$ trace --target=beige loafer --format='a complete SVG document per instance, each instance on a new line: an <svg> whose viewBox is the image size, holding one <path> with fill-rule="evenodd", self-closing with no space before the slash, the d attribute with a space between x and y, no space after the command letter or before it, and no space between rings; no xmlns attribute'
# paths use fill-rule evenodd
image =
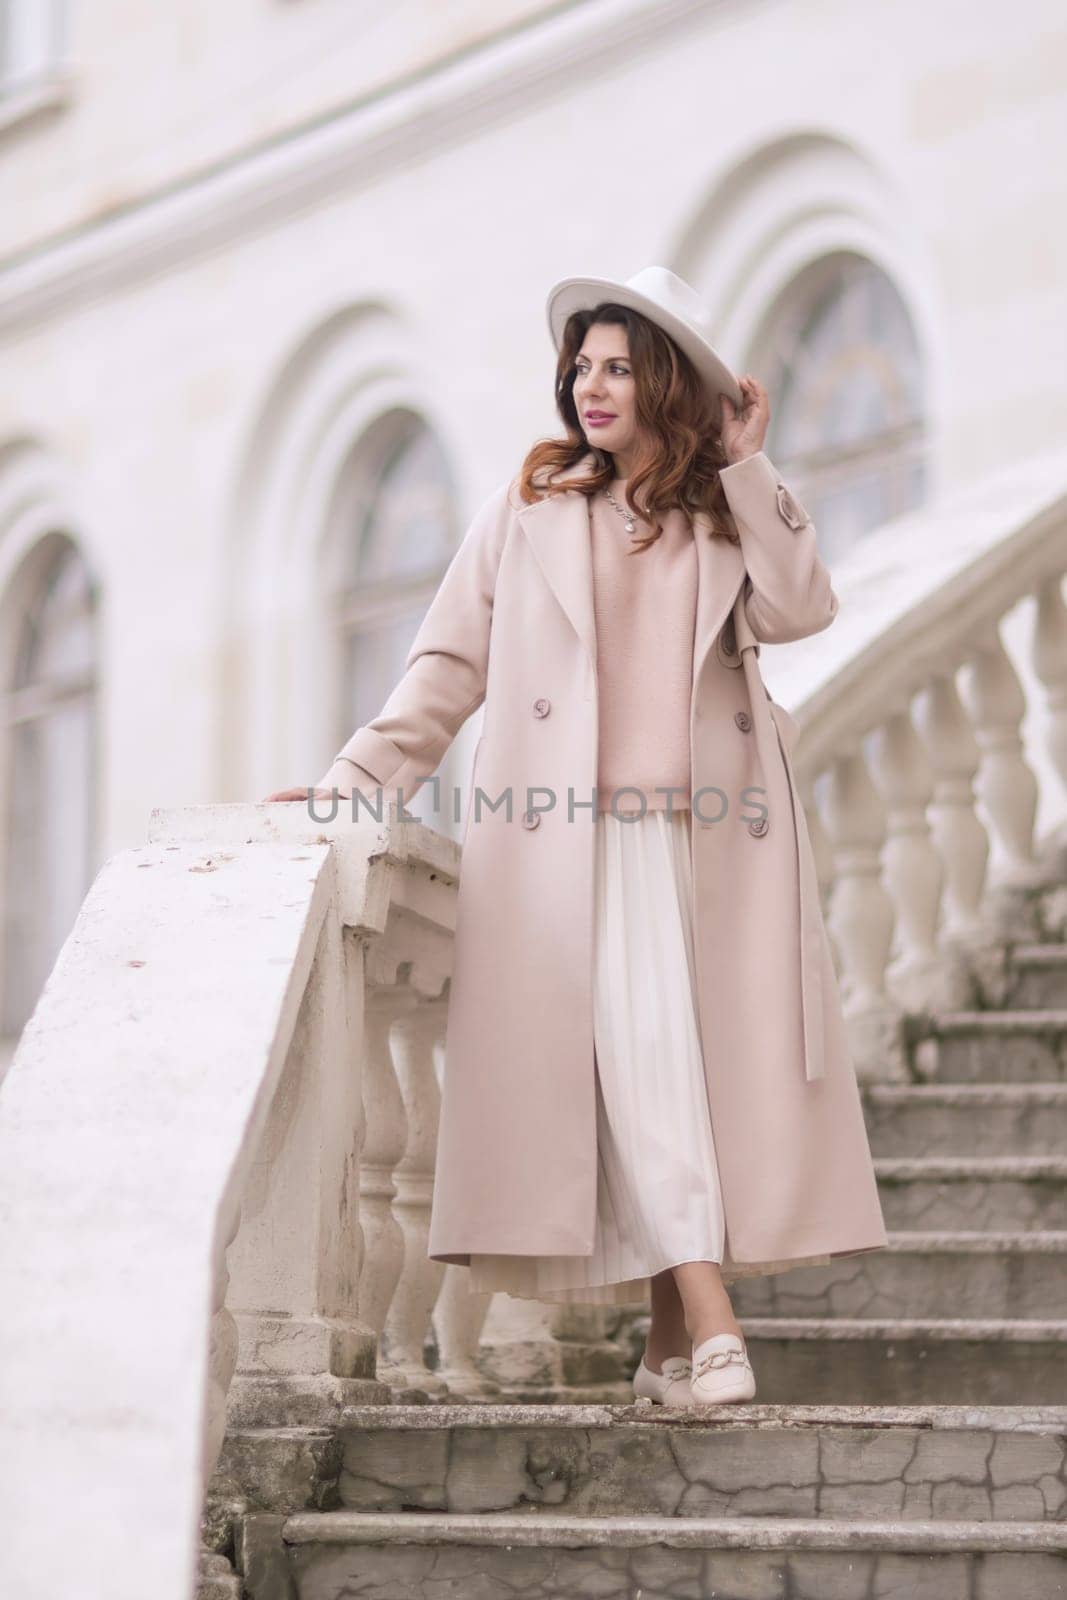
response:
<svg viewBox="0 0 1067 1600"><path fill-rule="evenodd" d="M691 1387L692 1404L709 1405L752 1400L756 1391L756 1382L743 1339L731 1333L722 1333L703 1341L693 1348Z"/></svg>
<svg viewBox="0 0 1067 1600"><path fill-rule="evenodd" d="M689 1407L692 1403L690 1386L691 1362L687 1357L669 1357L662 1362L662 1374L655 1374L645 1365L643 1356L633 1377L633 1390L637 1399L675 1407Z"/></svg>

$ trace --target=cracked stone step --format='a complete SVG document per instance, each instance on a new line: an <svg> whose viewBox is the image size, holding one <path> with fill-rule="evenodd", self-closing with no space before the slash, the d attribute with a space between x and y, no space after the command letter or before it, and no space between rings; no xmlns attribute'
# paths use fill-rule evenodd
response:
<svg viewBox="0 0 1067 1600"><path fill-rule="evenodd" d="M1061 1406L1067 1396L1067 1321L1008 1319L877 1319L744 1317L741 1321L758 1384L757 1397L761 1402L779 1404L1010 1406Z"/></svg>
<svg viewBox="0 0 1067 1600"><path fill-rule="evenodd" d="M887 1249L847 1256L826 1265L801 1268L778 1274L740 1278L729 1287L738 1318L757 1316L881 1318L901 1317L1014 1317L1045 1320L1067 1318L1067 1232L994 1233L913 1231L890 1234Z"/></svg>
<svg viewBox="0 0 1067 1600"><path fill-rule="evenodd" d="M1067 1147L1067 1085L1022 1083L1000 1084L949 1083L932 1085L864 1084L861 1091L872 1156L950 1156L1061 1155Z"/></svg>
<svg viewBox="0 0 1067 1600"><path fill-rule="evenodd" d="M607 1600L700 1595L743 1596L748 1600L867 1600L868 1596L898 1594L916 1600L1061 1600L1067 1580L1067 1541L1062 1525L1009 1522L921 1522L788 1518L589 1518L562 1516L338 1513L298 1513L282 1523L280 1544L299 1600L333 1600L348 1587L363 1600L427 1600L451 1593L473 1600L520 1592L525 1600L557 1600L560 1595L588 1594Z"/></svg>
<svg viewBox="0 0 1067 1600"><path fill-rule="evenodd" d="M529 1407L441 1405L413 1419L410 1407L360 1408L343 1416L338 1490L341 1506L357 1511L566 1512L571 1515L770 1516L1057 1521L1067 1518L1067 1408L965 1408L723 1407L709 1415L635 1405L624 1407Z"/></svg>
<svg viewBox="0 0 1067 1600"><path fill-rule="evenodd" d="M1003 1232L1050 1229L1067 1219L1067 1157L1006 1156L1002 1157L878 1157L873 1161L887 1229L962 1230Z"/></svg>
<svg viewBox="0 0 1067 1600"><path fill-rule="evenodd" d="M1039 1082L1067 1084L1067 1009L1027 1009L1017 1006L1011 1009L967 1010L937 1012L912 1023L912 1054L920 1076L941 1082Z"/></svg>

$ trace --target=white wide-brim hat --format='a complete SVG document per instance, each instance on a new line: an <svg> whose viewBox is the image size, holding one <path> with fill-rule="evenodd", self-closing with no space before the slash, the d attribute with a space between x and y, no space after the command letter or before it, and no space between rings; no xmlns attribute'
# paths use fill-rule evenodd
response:
<svg viewBox="0 0 1067 1600"><path fill-rule="evenodd" d="M647 266L623 282L600 278L567 278L557 283L548 294L547 309L549 327L556 349L560 348L567 318L575 311L591 310L601 302L610 301L640 312L668 333L693 363L714 398L725 392L739 412L745 402L737 378L711 345L711 313L692 286L664 266Z"/></svg>

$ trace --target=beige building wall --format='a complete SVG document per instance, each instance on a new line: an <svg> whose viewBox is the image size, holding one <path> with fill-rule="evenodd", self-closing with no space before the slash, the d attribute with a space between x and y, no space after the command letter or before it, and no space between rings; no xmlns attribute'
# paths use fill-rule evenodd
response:
<svg viewBox="0 0 1067 1600"><path fill-rule="evenodd" d="M68 1L54 10L55 28L7 51L0 119L0 629L8 705L44 720L32 778L55 803L17 803L19 741L11 713L0 753L0 823L8 852L0 972L21 947L38 951L8 986L12 1016L25 1007L90 876L111 852L142 840L152 806L247 800L317 777L348 733L359 697L350 643L371 613L348 593L376 471L408 439L430 441L384 521L402 530L447 501L448 515L428 533L420 587L399 567L376 599L383 682L413 631L420 598L480 499L516 469L533 438L556 429L544 295L558 277L585 272L624 277L650 261L675 267L715 305L723 353L740 371L775 372L798 420L820 415L820 375L833 371L850 416L863 410L844 376L854 343L870 372L919 397L909 439L930 498L1058 445L1066 428L1065 166L1052 158L1067 133L1067 29L1052 3L858 6L839 0L617 0L371 5L364 0ZM805 336L813 282L832 299L842 262L889 286L903 333L881 338L877 298L847 302L824 346ZM45 667L31 653L55 540L86 569L89 621L53 605ZM460 782L478 730L466 727L441 771ZM56 864L54 884L17 867L35 859ZM855 538L891 538L856 517ZM20 0L1 8L11 41Z"/></svg>

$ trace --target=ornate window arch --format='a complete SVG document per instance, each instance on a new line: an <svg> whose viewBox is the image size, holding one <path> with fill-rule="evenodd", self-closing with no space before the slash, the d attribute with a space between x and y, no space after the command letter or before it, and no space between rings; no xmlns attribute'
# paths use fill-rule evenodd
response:
<svg viewBox="0 0 1067 1600"><path fill-rule="evenodd" d="M903 300L886 274L873 263L855 255L839 254L812 264L790 284L770 313L753 352L751 366L762 373L775 401L766 449L781 472L795 484L818 529L823 554L832 561L866 532L922 503L926 488L926 434L921 362L915 334Z"/></svg>
<svg viewBox="0 0 1067 1600"><path fill-rule="evenodd" d="M3 911L0 935L0 1034L9 1049L23 1028L77 914L97 866L96 748L98 735L97 586L78 542L47 520L46 506L29 506L3 533L9 559L3 562L0 629L3 668L0 830Z"/></svg>
<svg viewBox="0 0 1067 1600"><path fill-rule="evenodd" d="M226 599L228 633L243 646L235 650L220 763L224 784L240 795L314 781L355 728L377 713L401 675L412 640L460 539L459 510L468 496L449 465L461 457L447 394L425 366L425 349L416 329L385 304L368 302L339 310L309 331L281 361L252 425L234 497ZM438 830L458 837L459 818L433 809L434 789L428 783L410 800L410 811ZM472 735L464 730L441 764L441 799L445 801L470 755Z"/></svg>
<svg viewBox="0 0 1067 1600"><path fill-rule="evenodd" d="M770 390L772 414L766 450L812 513L823 555L832 560L875 526L937 493L937 454L930 444L937 431L947 358L932 265L893 180L869 153L826 130L800 128L769 143L754 146L715 181L686 225L669 257L715 309L719 348L736 371L753 371Z"/></svg>
<svg viewBox="0 0 1067 1600"><path fill-rule="evenodd" d="M356 442L338 477L327 523L327 557L342 685L335 741L339 747L356 728L377 714L404 672L407 652L458 544L457 493L446 454L434 430L413 410L396 408L377 418ZM407 809L437 827L441 818L428 816L434 793L428 786L413 798Z"/></svg>

